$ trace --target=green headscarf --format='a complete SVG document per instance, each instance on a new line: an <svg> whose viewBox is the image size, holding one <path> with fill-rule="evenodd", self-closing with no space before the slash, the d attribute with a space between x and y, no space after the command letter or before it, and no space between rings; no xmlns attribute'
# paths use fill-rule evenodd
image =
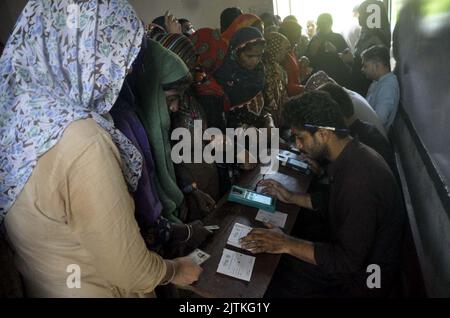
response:
<svg viewBox="0 0 450 318"><path fill-rule="evenodd" d="M185 77L189 74L189 70L181 59L175 54L161 46L160 44L152 40L148 40L147 44L146 53L143 59L143 71L139 72L137 88L138 106L138 114L142 121L148 137L152 150L156 167L156 185L160 200L163 206L163 215L170 220L176 222L181 222L178 218L179 214L179 210L184 198L183 194L177 184L173 163L171 157L171 144L170 140L171 122L169 111L162 85L175 82Z"/></svg>

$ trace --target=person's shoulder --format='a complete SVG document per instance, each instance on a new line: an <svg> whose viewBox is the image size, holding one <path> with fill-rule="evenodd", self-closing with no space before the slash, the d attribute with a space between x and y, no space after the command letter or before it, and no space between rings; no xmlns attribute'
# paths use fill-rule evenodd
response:
<svg viewBox="0 0 450 318"><path fill-rule="evenodd" d="M398 88L399 84L398 79L396 75L392 72L390 72L389 75L390 81L396 85Z"/></svg>
<svg viewBox="0 0 450 318"><path fill-rule="evenodd" d="M359 128L361 132L362 133L373 142L385 146L389 145L389 143L385 136L380 132L374 124L364 121L359 120Z"/></svg>
<svg viewBox="0 0 450 318"><path fill-rule="evenodd" d="M112 143L112 140L109 134L101 127L97 123L94 119L90 118L76 120L67 126L62 137L58 144L58 147L61 152L69 156L76 156L77 153L81 153L94 143Z"/></svg>
<svg viewBox="0 0 450 318"><path fill-rule="evenodd" d="M81 140L85 140L91 137L96 136L104 131L97 123L94 119L90 118L84 118L86 119L81 119L74 121L70 124L69 124L64 133L66 137Z"/></svg>
<svg viewBox="0 0 450 318"><path fill-rule="evenodd" d="M391 178L392 174L389 167L381 155L375 150L370 147L359 141L357 147L357 151L355 151L354 160L357 164L355 165L360 167L362 171L365 171L373 177L380 178ZM365 132L369 133L371 138L375 138L377 142L385 143L385 139L376 132L370 131Z"/></svg>
<svg viewBox="0 0 450 318"><path fill-rule="evenodd" d="M392 72L390 72L385 75L384 75L382 79L383 79L383 82L390 83L398 83L398 79L396 75Z"/></svg>
<svg viewBox="0 0 450 318"><path fill-rule="evenodd" d="M343 35L339 33L333 32L332 31L332 36L336 37L334 38L344 39L345 40Z"/></svg>
<svg viewBox="0 0 450 318"><path fill-rule="evenodd" d="M311 39L310 42L315 42L313 41L317 40L321 39L321 35L319 33L315 34Z"/></svg>
<svg viewBox="0 0 450 318"><path fill-rule="evenodd" d="M366 106L370 108L371 108L369 104L365 98L363 96L356 92L348 89L345 89L355 106L355 104L357 104Z"/></svg>
<svg viewBox="0 0 450 318"><path fill-rule="evenodd" d="M377 85L380 89L380 90L392 92L390 91L398 91L399 89L399 85L398 80L395 74L391 72L385 75L380 79L377 81Z"/></svg>

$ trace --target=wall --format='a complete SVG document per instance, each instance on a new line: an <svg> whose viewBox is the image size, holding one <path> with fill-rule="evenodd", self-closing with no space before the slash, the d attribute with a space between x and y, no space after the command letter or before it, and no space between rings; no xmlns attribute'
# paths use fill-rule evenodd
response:
<svg viewBox="0 0 450 318"><path fill-rule="evenodd" d="M151 22L157 16L163 15L165 11L169 9L178 18L184 17L190 19L196 28L205 27L219 27L219 20L220 14L226 7L238 6L246 12L259 14L268 11L273 12L273 7L272 0L155 0L128 0L134 7L138 15L147 23ZM0 0L0 41L5 43L21 11L28 0Z"/></svg>
<svg viewBox="0 0 450 318"><path fill-rule="evenodd" d="M448 86L450 79L447 63L450 46L450 23L448 19L432 32L428 32L422 23L420 3L416 0L411 0L406 2L404 7L400 13L394 35L394 51L397 62L396 73L400 81L401 101L402 106L394 127L394 142L398 148L404 170L411 200L410 220L428 295L435 297L450 297L450 151L448 146L450 141L449 115L450 97Z"/></svg>
<svg viewBox="0 0 450 318"><path fill-rule="evenodd" d="M413 133L414 128L404 112L400 111L393 128L393 139L400 156L408 190L408 216L414 241L421 267L427 294L431 297L450 297L450 220L448 212L440 197L438 188L434 186L435 183L425 161L417 140Z"/></svg>
<svg viewBox="0 0 450 318"><path fill-rule="evenodd" d="M196 28L205 27L219 27L219 20L220 14L224 8L238 6L245 12L260 14L266 11L273 12L273 7L272 0L167 0L163 1L129 0L140 17L147 23L151 22L156 17L162 15L168 8L178 18L184 17L191 21Z"/></svg>

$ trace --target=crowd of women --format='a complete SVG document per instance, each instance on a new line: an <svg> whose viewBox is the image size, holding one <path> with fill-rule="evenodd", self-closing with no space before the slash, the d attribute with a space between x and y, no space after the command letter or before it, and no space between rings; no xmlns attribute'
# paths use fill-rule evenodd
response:
<svg viewBox="0 0 450 318"><path fill-rule="evenodd" d="M281 21L269 13L259 17L236 8L225 8L220 18L220 29L196 28L186 19L178 19L167 13L145 26L127 0L83 1L78 3L80 28L67 26L67 8L72 2L68 0L32 0L27 3L5 47L0 62L0 215L28 296L80 296L84 297L137 296L162 295L172 291L166 285L186 286L197 280L202 270L186 255L206 240L211 233L203 227L202 219L213 211L216 203L228 190L236 175L255 166L247 163L240 165L197 163L174 164L171 158L171 130L180 127L193 129L195 120L202 120L203 128L215 127L224 132L226 128L279 128L290 135L281 115L285 101L310 90L328 73L325 82L332 81L362 94L366 93L369 82L361 77L361 52L373 44L390 44L389 25L373 30L363 24L355 54L351 53L342 37L331 31L332 19L327 13L317 19L317 33L306 37L295 17L290 16ZM79 268L81 288L73 288L67 281L69 266L74 264ZM367 0L360 7L360 15L367 14L365 8L374 0Z"/></svg>

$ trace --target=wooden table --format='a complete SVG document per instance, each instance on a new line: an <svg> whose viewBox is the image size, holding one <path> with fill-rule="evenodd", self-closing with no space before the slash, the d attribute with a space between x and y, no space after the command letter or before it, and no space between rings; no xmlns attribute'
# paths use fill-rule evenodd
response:
<svg viewBox="0 0 450 318"><path fill-rule="evenodd" d="M227 240L235 223L239 223L254 227L264 227L263 223L255 220L257 209L234 203L228 202L226 194L218 203L215 211L204 221L205 225L217 224L221 227L214 235L201 249L210 254L211 258L201 265L204 270L199 279L193 286L193 292L202 297L233 298L260 298L264 295L281 256L273 254L260 254L254 255L249 252L227 245ZM217 273L217 269L224 247L245 254L256 256L255 264L250 282L245 281ZM280 182L291 191L306 193L311 177L281 166L279 171L272 175L266 175L265 179L274 179ZM300 209L298 206L290 205L277 201L277 211L289 214L283 231L287 234L291 232ZM258 168L244 175L238 185L251 189L255 188L258 181L263 178Z"/></svg>

